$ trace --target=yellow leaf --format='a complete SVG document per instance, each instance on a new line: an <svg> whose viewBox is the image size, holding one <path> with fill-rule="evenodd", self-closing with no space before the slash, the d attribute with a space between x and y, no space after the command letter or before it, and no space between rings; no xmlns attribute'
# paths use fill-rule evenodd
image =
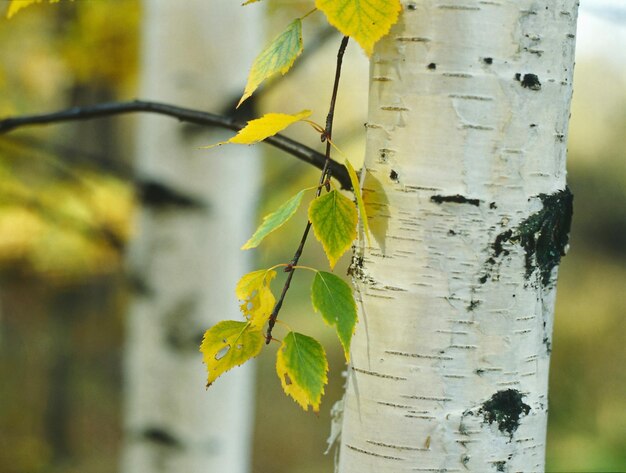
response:
<svg viewBox="0 0 626 473"><path fill-rule="evenodd" d="M302 120L310 116L311 110L304 110L294 115L279 113L269 113L264 115L260 118L249 121L245 127L239 131L237 135L227 141L204 147L202 148L211 148L225 144L253 144L261 141L283 130L294 123Z"/></svg>
<svg viewBox="0 0 626 473"><path fill-rule="evenodd" d="M218 323L205 333L200 349L203 355L203 360L207 367L208 376L207 383L207 388L224 372L240 365L259 354L263 346L265 338L260 328L254 327L251 323L226 320Z"/></svg>
<svg viewBox="0 0 626 473"><path fill-rule="evenodd" d="M11 1L7 10L7 15L6 15L9 19L22 9L31 5L35 3L41 3L43 0L11 0ZM57 3L61 0L49 0L50 3Z"/></svg>
<svg viewBox="0 0 626 473"><path fill-rule="evenodd" d="M253 326L261 328L269 318L276 302L270 287L271 280L277 275L276 271L272 270L259 270L244 275L239 281L236 287L236 296L241 301L240 310Z"/></svg>
<svg viewBox="0 0 626 473"><path fill-rule="evenodd" d="M391 26L397 22L401 6L400 0L315 0L316 7L324 12L329 22L342 33L355 39L365 51L368 56L372 53L375 43L389 32Z"/></svg>
<svg viewBox="0 0 626 473"><path fill-rule="evenodd" d="M358 210L359 210L361 220L363 227L364 232L366 236L369 246L371 246L370 232L369 227L367 215L365 205L362 196L360 184L358 177L352 165L347 158L345 161L345 166L347 169L350 178L354 193L356 197Z"/></svg>
<svg viewBox="0 0 626 473"><path fill-rule="evenodd" d="M280 72L283 76L289 70L297 58L301 53L303 48L302 41L302 28L300 19L296 19L288 26L286 30L274 39L257 57L252 65L244 92L237 106L238 107L252 94L263 81Z"/></svg>
<svg viewBox="0 0 626 473"><path fill-rule="evenodd" d="M372 235L379 245L384 254L386 250L386 236L388 229L390 213L389 201L383 186L368 170L366 174L362 192L364 203L368 217Z"/></svg>

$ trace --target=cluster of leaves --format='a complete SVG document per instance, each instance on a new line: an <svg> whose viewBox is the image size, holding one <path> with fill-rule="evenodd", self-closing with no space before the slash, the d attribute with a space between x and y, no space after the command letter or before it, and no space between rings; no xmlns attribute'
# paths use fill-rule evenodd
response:
<svg viewBox="0 0 626 473"><path fill-rule="evenodd" d="M283 290L283 295L278 303L271 289L271 283L277 274L276 269L280 267L291 273L296 269L306 269L315 272L311 289L311 299L314 310L320 313L325 323L335 328L348 362L350 344L357 320L356 304L349 285L333 273L296 265L300 249L292 262L251 272L241 278L235 289L244 321L225 320L206 331L200 348L208 371L207 387L212 384L221 374L257 356L265 343L272 341L271 331L288 285ZM302 31L302 20L317 10L325 14L329 23L346 36L356 40L368 56L372 53L375 43L386 34L398 18L401 7L400 0L315 0L315 8L303 17L296 19L259 54L252 65L246 85L238 106L251 96L264 81L279 73L284 75L292 66L303 50ZM310 225L326 253L331 270L357 237L358 214L360 214L364 232L369 240L368 224L358 176L347 159L345 163L355 195L356 204L334 187L324 170L320 185L301 190L272 213L268 215L242 249L256 248L267 236L279 228L295 214L308 191L316 190L315 197L309 202L307 230L303 239L304 243ZM328 365L324 349L318 341L306 335L290 330L280 343L276 361L276 370L284 391L306 411L310 407L318 412L327 379ZM207 148L225 144L253 144L265 139L300 121L308 122L332 146L330 130L308 120L312 111L304 110L295 114L271 113L250 121L235 137ZM9 18L25 7L43 0L11 0L6 14ZM254 3L261 0L247 0L244 5ZM330 160L330 146L325 157ZM53 4L60 0L48 0ZM262 332L269 325L267 333Z"/></svg>
<svg viewBox="0 0 626 473"><path fill-rule="evenodd" d="M245 321L221 321L206 332L201 347L208 374L208 387L224 372L243 363L259 354L265 342L273 339L270 332L265 335L263 331L270 318L277 315L276 299L271 290L271 282L277 276L276 268L283 266L288 273L298 267L315 272L311 289L311 299L314 310L319 313L326 324L334 327L344 350L345 358L349 362L350 344L357 320L356 304L350 286L334 273L297 266L292 262L252 272L243 276L236 287L236 293ZM278 229L295 214L307 192L317 189L317 194L308 205L308 218L315 236L322 245L332 270L341 256L348 250L357 236L358 213L365 233L369 239L368 223L358 177L350 162L345 162L355 195L356 204L327 181L318 186L302 190L289 199L275 211L265 216L261 224L242 249L255 248L271 233ZM284 391L306 411L311 406L314 411L318 411L327 378L328 365L324 349L316 339L290 330L280 343L276 361L276 371ZM329 22L346 36L353 37L369 56L377 40L385 35L398 17L400 6L399 0L315 0L316 7L325 13ZM302 35L302 20L306 17L296 19L259 54L252 65L244 92L238 106L251 96L263 81L279 73L286 74L303 50ZM249 122L235 137L210 147L226 144L253 144L277 133L294 123L305 120L327 139L324 128L308 120L312 111L304 110L296 114L270 113ZM249 0L246 5L259 0Z"/></svg>
<svg viewBox="0 0 626 473"><path fill-rule="evenodd" d="M243 276L236 286L236 296L241 301L240 308L245 321L224 321L217 324L206 332L201 347L208 373L208 386L224 372L258 355L267 337L263 331L276 305L276 299L270 288L280 266L291 272L297 267L315 272L311 289L311 300L314 308L328 325L334 326L348 361L350 343L357 319L356 305L349 285L335 274L306 267L280 264L271 268L254 271ZM309 405L318 410L326 382L328 366L324 349L317 340L291 330L283 340L277 355L276 369L285 392L307 411ZM353 202L334 188L322 196L311 201L308 214L316 236L323 245L332 269L336 262L347 250L356 236L357 210ZM306 192L313 189L304 189L288 200L274 212L266 216L252 237L241 248L248 249L257 247L265 237L281 226L293 216L300 205Z"/></svg>

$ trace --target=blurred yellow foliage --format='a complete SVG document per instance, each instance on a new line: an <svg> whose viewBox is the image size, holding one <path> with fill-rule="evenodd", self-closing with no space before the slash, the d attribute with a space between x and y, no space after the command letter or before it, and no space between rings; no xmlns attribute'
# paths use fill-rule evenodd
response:
<svg viewBox="0 0 626 473"><path fill-rule="evenodd" d="M108 272L119 267L122 247L129 237L134 199L131 185L109 175L107 171L82 171L67 163L62 151L53 151L53 158L42 159L40 154L22 150L0 137L0 227L0 267L31 271L45 277L63 281ZM41 112L63 107L76 96L76 91L93 90L112 98L131 88L136 78L140 9L138 0L126 0L122 2L63 2L53 8L34 9L12 21L5 23L0 31L0 90L12 92L0 94L0 116ZM55 141L56 127L38 131L37 140L24 139L25 147L36 146L37 142ZM9 15L34 2L28 1L12 1L8 11ZM79 142L74 144L71 153L81 152L85 147Z"/></svg>
<svg viewBox="0 0 626 473"><path fill-rule="evenodd" d="M11 176L7 177L6 171L3 177L0 173L0 267L20 264L44 276L64 279L108 272L116 268L120 259L120 246L126 242L132 233L130 220L134 203L131 187L121 181L105 175L81 173L81 178L70 182L64 181L51 182L41 187L31 188Z"/></svg>
<svg viewBox="0 0 626 473"><path fill-rule="evenodd" d="M136 77L138 53L138 29L140 14L139 1L133 0L123 2L123 8L116 2L91 2L76 9L76 15L73 21L69 23L66 34L63 36L60 51L67 64L69 71L77 81L87 83L103 83L114 84L117 89L123 92L134 85Z"/></svg>

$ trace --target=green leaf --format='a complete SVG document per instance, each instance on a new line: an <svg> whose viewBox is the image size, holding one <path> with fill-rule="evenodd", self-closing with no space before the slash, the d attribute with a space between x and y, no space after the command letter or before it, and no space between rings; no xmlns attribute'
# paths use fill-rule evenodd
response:
<svg viewBox="0 0 626 473"><path fill-rule="evenodd" d="M366 209L362 196L360 183L357 175L352 165L347 158L345 161L345 166L348 172L351 182L356 199L357 203L358 210L360 215L364 233L365 233L369 246L371 246L370 232L369 227Z"/></svg>
<svg viewBox="0 0 626 473"><path fill-rule="evenodd" d="M265 216L262 223L258 228L250 239L243 245L241 249L249 249L257 247L266 236L280 227L292 217L300 206L305 190L302 190L279 207L276 211Z"/></svg>
<svg viewBox="0 0 626 473"><path fill-rule="evenodd" d="M296 332L289 332L283 341L277 355L276 370L285 394L291 396L306 412L310 404L314 412L318 412L325 385L328 381L327 377L328 365L324 349L318 341L312 338Z"/></svg>
<svg viewBox="0 0 626 473"><path fill-rule="evenodd" d="M338 260L350 247L356 236L357 210L353 202L336 190L332 191L312 201L308 210L308 215L313 227L315 236L322 244L332 269Z"/></svg>
<svg viewBox="0 0 626 473"><path fill-rule="evenodd" d="M236 287L236 292L237 298L241 301L240 310L252 325L261 328L269 318L276 302L275 298L270 288L270 284L277 274L275 270L257 270L242 276Z"/></svg>
<svg viewBox="0 0 626 473"><path fill-rule="evenodd" d="M369 57L372 53L375 43L389 32L391 26L397 22L401 8L401 0L316 0L315 5L326 15L329 22L343 34L354 38L361 46Z"/></svg>
<svg viewBox="0 0 626 473"><path fill-rule="evenodd" d="M233 137L226 141L203 147L204 148L211 148L226 144L254 144L276 134L294 123L307 118L311 115L311 110L304 110L296 114L270 113L266 114L259 118L247 122L247 125L242 129Z"/></svg>
<svg viewBox="0 0 626 473"><path fill-rule="evenodd" d="M339 338L344 349L346 360L349 361L350 355L349 356L351 339L354 332L357 320L357 310L355 301L350 286L338 276L328 272L318 271L314 278L311 290L311 298L313 306L316 312L320 312L325 322L331 326L335 326Z"/></svg>
<svg viewBox="0 0 626 473"><path fill-rule="evenodd" d="M300 19L297 19L288 25L287 29L273 40L256 58L251 68L245 88L244 93L237 106L238 107L254 92L263 81L279 72L283 75L291 68L296 59L301 53L303 49L302 36L302 25Z"/></svg>
<svg viewBox="0 0 626 473"><path fill-rule="evenodd" d="M218 323L205 333L200 349L203 355L203 360L207 367L208 377L207 388L223 373L236 366L240 365L259 354L266 339L260 329L247 322L231 321L227 320Z"/></svg>

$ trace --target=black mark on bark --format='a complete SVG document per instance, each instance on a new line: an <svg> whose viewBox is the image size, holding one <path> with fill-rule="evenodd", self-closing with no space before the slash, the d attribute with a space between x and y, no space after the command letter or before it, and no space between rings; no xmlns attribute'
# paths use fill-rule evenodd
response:
<svg viewBox="0 0 626 473"><path fill-rule="evenodd" d="M398 173L394 170L392 169L389 176L391 180L395 182L399 182L399 177Z"/></svg>
<svg viewBox="0 0 626 473"><path fill-rule="evenodd" d="M467 307L467 311L473 311L480 303L480 301L477 301L472 299Z"/></svg>
<svg viewBox="0 0 626 473"><path fill-rule="evenodd" d="M427 68L431 70L436 70L437 66L436 63L431 63L429 64L428 64Z"/></svg>
<svg viewBox="0 0 626 473"><path fill-rule="evenodd" d="M484 59L483 57L483 62L486 64L490 65L493 64L493 58L489 57L485 57Z"/></svg>
<svg viewBox="0 0 626 473"><path fill-rule="evenodd" d="M492 463L497 472L505 472L506 462L507 461L496 461Z"/></svg>
<svg viewBox="0 0 626 473"><path fill-rule="evenodd" d="M542 209L522 222L518 228L519 240L526 253L526 279L530 276L536 268L540 271L543 285L549 284L551 276L552 269L558 265L562 256L565 256L567 250L573 212L573 195L567 187L565 190L549 195L544 194L538 195L544 205Z"/></svg>
<svg viewBox="0 0 626 473"><path fill-rule="evenodd" d="M457 195L448 196L436 195L431 196L431 201L439 204L446 203L452 203L467 204L477 206L479 206L480 202L479 199L471 199L457 194Z"/></svg>
<svg viewBox="0 0 626 473"><path fill-rule="evenodd" d="M569 241L569 236L573 211L573 196L568 187L551 195L543 194L537 196L542 202L543 206L541 210L531 215L513 230L509 229L497 235L495 240L491 247L490 257L486 261L488 275L480 278L481 283L486 282L493 267L499 257L508 255L509 251L504 248L504 244L508 242L520 244L525 251L526 280L537 270L540 274L541 282L544 286L550 283L552 271L560 262L561 258L566 254Z"/></svg>
<svg viewBox="0 0 626 473"><path fill-rule="evenodd" d="M531 90L537 91L541 89L541 83L537 75L529 73L530 74L526 74L522 77L520 73L516 73L515 76L515 80L520 81L522 87L527 88Z"/></svg>
<svg viewBox="0 0 626 473"><path fill-rule="evenodd" d="M369 285L375 285L375 280L371 276L367 275L364 269L364 260L363 256L359 255L353 255L351 262L347 270L347 275L348 275L359 280L363 283Z"/></svg>
<svg viewBox="0 0 626 473"><path fill-rule="evenodd" d="M158 210L174 209L201 210L206 210L207 205L203 202L190 195L181 192L162 183L153 181L139 181L137 184L140 200L146 207Z"/></svg>
<svg viewBox="0 0 626 473"><path fill-rule="evenodd" d="M132 270L130 270L126 279L128 284L130 288L136 295L149 298L154 297L155 293L154 289L150 287L149 283L143 276Z"/></svg>
<svg viewBox="0 0 626 473"><path fill-rule="evenodd" d="M163 446L175 448L182 448L182 443L177 439L169 432L162 428L152 426L154 427L147 427L141 432L140 437L147 441L158 444Z"/></svg>
<svg viewBox="0 0 626 473"><path fill-rule="evenodd" d="M193 321L193 315L197 309L198 301L194 295L190 295L180 299L165 313L163 318L166 329L166 334L165 339L170 348L175 351L193 353L197 351L203 337L204 332L195 327Z"/></svg>
<svg viewBox="0 0 626 473"><path fill-rule="evenodd" d="M510 439L519 426L521 417L528 414L531 409L529 405L525 404L522 400L523 396L517 390L511 389L503 391L499 391L493 395L490 399L484 402L478 412L483 415L484 421L490 424L496 422L500 431L508 434Z"/></svg>

